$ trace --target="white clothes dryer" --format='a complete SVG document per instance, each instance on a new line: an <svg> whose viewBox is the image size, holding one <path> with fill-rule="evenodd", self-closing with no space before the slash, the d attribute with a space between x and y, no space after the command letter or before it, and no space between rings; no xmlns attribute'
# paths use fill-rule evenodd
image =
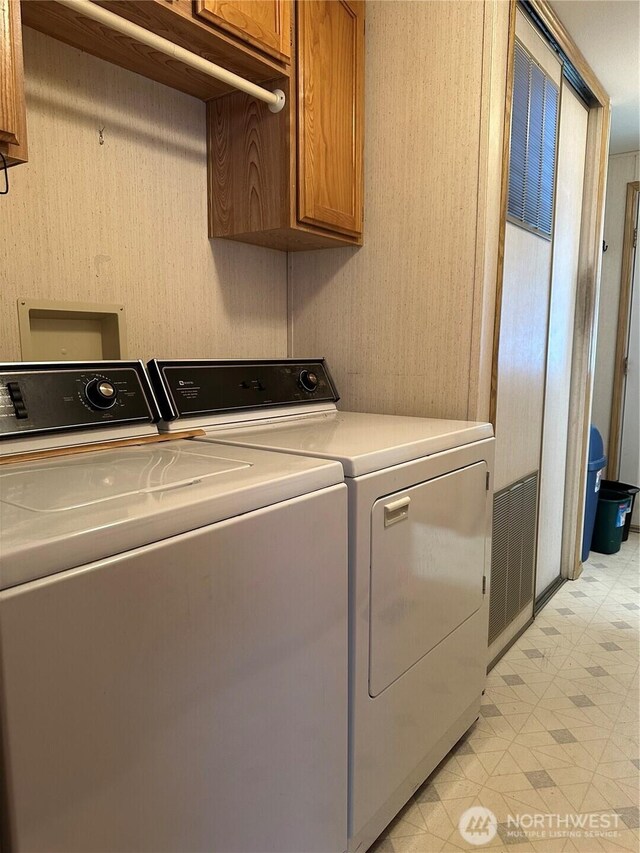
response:
<svg viewBox="0 0 640 853"><path fill-rule="evenodd" d="M166 431L198 425L207 431L206 441L340 461L349 491L350 619L350 739L349 828L350 849L364 852L478 716L486 672L491 506L494 442L491 424L338 411L338 392L323 359L268 361L154 361L148 367L158 393Z"/></svg>

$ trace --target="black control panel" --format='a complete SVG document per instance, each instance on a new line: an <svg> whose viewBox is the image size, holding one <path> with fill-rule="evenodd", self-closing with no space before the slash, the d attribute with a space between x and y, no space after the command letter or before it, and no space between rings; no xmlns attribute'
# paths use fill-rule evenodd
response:
<svg viewBox="0 0 640 853"><path fill-rule="evenodd" d="M283 359L275 361L155 360L149 362L148 369L164 420L169 421L177 418L199 416L228 411L257 409L304 403L336 402L339 397L324 359L294 360Z"/></svg>
<svg viewBox="0 0 640 853"><path fill-rule="evenodd" d="M141 362L105 361L101 362L56 362L0 364L0 439L13 438L42 433L141 423L156 423L160 418L155 398Z"/></svg>

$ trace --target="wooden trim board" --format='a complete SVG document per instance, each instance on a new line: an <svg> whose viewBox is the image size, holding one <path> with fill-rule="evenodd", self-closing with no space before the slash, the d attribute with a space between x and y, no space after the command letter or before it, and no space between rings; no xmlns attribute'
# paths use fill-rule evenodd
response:
<svg viewBox="0 0 640 853"><path fill-rule="evenodd" d="M495 429L497 408L498 372L498 357L500 342L500 323L502 303L505 245L508 199L508 189L510 154L511 106L513 91L513 77L516 19L516 0L510 0L510 12L508 46L507 77L505 96L504 132L502 150L501 194L500 225L498 244L497 273L494 322L492 367L489 418Z"/></svg>
<svg viewBox="0 0 640 853"><path fill-rule="evenodd" d="M484 4L483 62L481 110L480 154L478 180L478 218L476 236L476 262L474 279L472 337L470 352L467 419L487 421L490 417L495 322L494 313L498 275L498 248L504 236L503 198L504 166L504 140L509 138L510 110L504 107L510 103L511 70L513 26L515 19L515 3L506 4L498 1Z"/></svg>
<svg viewBox="0 0 640 853"><path fill-rule="evenodd" d="M627 183L620 289L614 369L611 414L608 449L608 458L607 475L609 479L618 479L619 457L622 422L623 394L625 367L625 356L627 345L633 274L634 240L634 215L640 191L640 180Z"/></svg>
<svg viewBox="0 0 640 853"><path fill-rule="evenodd" d="M10 29L4 36L8 41L10 48L0 60L5 80L0 81L0 90L6 89L6 96L0 95L0 113L5 113L3 108L5 97L15 101L12 107L15 113L12 126L15 132L11 139L7 137L0 141L0 151L4 154L8 165L26 162L28 157L26 116L26 103L24 95L24 71L22 37L21 6L17 0L0 0L0 14ZM8 11L8 19L3 15Z"/></svg>
<svg viewBox="0 0 640 853"><path fill-rule="evenodd" d="M576 301L570 402L570 419L565 498L565 521L563 535L562 575L574 579L580 575L582 568L581 557L587 465L596 353L595 338L597 323L601 268L605 197L610 123L610 108L608 100L605 104L590 108L587 133L587 147L577 295Z"/></svg>
<svg viewBox="0 0 640 853"><path fill-rule="evenodd" d="M123 447L146 445L182 439L187 439L207 435L203 429L185 430L185 431L124 439L119 439L111 441L28 452L0 457L0 466L10 464L33 461L37 461L48 458L63 457L84 453L115 449Z"/></svg>

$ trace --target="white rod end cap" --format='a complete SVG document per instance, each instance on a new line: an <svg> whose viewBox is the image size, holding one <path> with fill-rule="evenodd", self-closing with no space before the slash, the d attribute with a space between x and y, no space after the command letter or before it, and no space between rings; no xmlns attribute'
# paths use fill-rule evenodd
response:
<svg viewBox="0 0 640 853"><path fill-rule="evenodd" d="M280 89L276 89L272 91L277 98L276 102L268 105L269 110L274 113L278 113L284 108L286 101L286 97L284 92Z"/></svg>

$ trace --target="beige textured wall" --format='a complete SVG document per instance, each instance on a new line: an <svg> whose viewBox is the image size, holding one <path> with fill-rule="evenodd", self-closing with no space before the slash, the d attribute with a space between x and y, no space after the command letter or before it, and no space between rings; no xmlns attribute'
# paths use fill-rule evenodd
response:
<svg viewBox="0 0 640 853"><path fill-rule="evenodd" d="M610 248L603 254L600 293L592 420L602 434L606 452L609 437L619 300L627 184L640 178L640 152L633 152L609 157L604 230L604 238Z"/></svg>
<svg viewBox="0 0 640 853"><path fill-rule="evenodd" d="M476 249L479 185L488 164L482 162L482 104L483 64L491 60L483 50L485 4L478 2L378 2L367 3L365 101L365 240L363 248L294 254L291 258L291 347L294 355L326 355L340 389L343 408L412 415L467 417L471 387L477 381L477 354L471 355L481 311L477 296L479 257ZM500 49L506 50L507 3L491 6L505 34ZM500 157L500 135L492 137L491 153Z"/></svg>
<svg viewBox="0 0 640 853"><path fill-rule="evenodd" d="M0 360L20 359L16 303L18 297L126 304L129 357L281 356L286 354L286 254L207 238L206 191L205 106L200 101L86 55L27 28L24 32L30 162L10 170L11 193L0 201ZM104 127L104 145L99 145L98 129Z"/></svg>

